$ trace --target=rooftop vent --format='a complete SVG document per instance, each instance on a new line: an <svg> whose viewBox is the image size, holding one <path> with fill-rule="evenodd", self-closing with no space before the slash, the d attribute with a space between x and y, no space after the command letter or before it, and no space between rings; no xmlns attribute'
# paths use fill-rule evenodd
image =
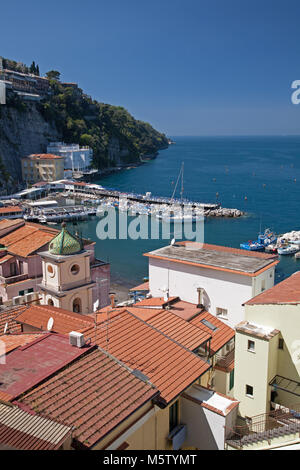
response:
<svg viewBox="0 0 300 470"><path fill-rule="evenodd" d="M71 331L69 334L69 344L73 346L75 346L79 348L83 347L85 345L85 341L84 336L83 334L75 331Z"/></svg>

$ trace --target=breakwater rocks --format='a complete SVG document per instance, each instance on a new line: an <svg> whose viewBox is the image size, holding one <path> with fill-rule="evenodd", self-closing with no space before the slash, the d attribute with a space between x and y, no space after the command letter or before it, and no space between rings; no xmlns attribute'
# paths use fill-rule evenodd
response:
<svg viewBox="0 0 300 470"><path fill-rule="evenodd" d="M236 218L244 215L246 214L242 211L238 209L226 208L218 207L220 208L213 209L209 209L204 211L204 215L206 216L213 217L232 217Z"/></svg>

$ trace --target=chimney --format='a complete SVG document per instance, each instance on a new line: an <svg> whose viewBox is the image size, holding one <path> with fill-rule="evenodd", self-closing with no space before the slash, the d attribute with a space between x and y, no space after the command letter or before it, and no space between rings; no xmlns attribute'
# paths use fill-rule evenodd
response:
<svg viewBox="0 0 300 470"><path fill-rule="evenodd" d="M116 294L112 293L108 296L110 296L111 304L111 308L114 309L115 307L115 295Z"/></svg>
<svg viewBox="0 0 300 470"><path fill-rule="evenodd" d="M203 295L204 289L200 287L197 288L198 296L198 301L197 308L204 308L203 299Z"/></svg>

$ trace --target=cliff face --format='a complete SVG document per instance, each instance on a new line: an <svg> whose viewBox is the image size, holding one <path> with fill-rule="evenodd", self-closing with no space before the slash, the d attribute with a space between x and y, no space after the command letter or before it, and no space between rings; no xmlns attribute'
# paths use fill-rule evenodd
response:
<svg viewBox="0 0 300 470"><path fill-rule="evenodd" d="M38 110L35 103L27 103L25 108L21 109L7 105L1 105L0 112L0 155L7 170L15 182L21 179L21 158L32 153L45 153L48 141L59 140L61 136L53 124L46 122Z"/></svg>
<svg viewBox="0 0 300 470"><path fill-rule="evenodd" d="M77 85L62 83L57 79L49 78L47 92L38 92L41 97L40 102L23 101L13 92L8 92L6 105L0 105L0 189L8 185L8 178L3 168L11 175L10 183L16 184L21 181L21 158L32 153L45 153L49 142L54 141L63 141L67 143L75 143L93 148L93 159L92 166L97 169L101 169L141 162L143 156L151 158L155 156L159 150L168 146L168 141L165 135L157 131L148 123L136 120L125 108L97 102L83 92Z"/></svg>

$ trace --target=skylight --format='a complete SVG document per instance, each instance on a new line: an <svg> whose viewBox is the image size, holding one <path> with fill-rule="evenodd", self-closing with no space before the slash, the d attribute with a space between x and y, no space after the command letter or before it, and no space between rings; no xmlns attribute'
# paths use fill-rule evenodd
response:
<svg viewBox="0 0 300 470"><path fill-rule="evenodd" d="M206 319L202 319L201 322L202 323L207 327L213 331L217 330L218 329L217 327L207 320Z"/></svg>

